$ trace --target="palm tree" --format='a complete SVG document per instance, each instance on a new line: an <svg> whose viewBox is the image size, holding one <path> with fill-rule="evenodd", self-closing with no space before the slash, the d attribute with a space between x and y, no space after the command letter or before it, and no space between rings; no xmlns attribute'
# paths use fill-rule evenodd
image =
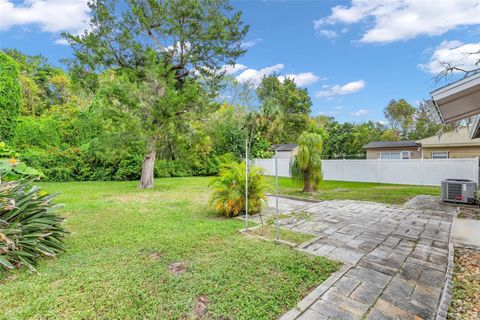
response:
<svg viewBox="0 0 480 320"><path fill-rule="evenodd" d="M320 134L309 132L303 132L299 139L299 147L296 155L292 162L291 169L292 177L293 179L303 181L304 187L302 192L313 192L317 190L319 184L323 178L321 167L321 155L323 144L323 140Z"/></svg>
<svg viewBox="0 0 480 320"><path fill-rule="evenodd" d="M231 158L233 157L227 157L221 166L218 177L213 178L210 185L213 189L211 202L216 210L220 213L230 217L234 217L245 213L246 209L245 202L245 162L238 163ZM248 177L248 202L249 214L253 214L260 213L262 208L262 204L267 204L266 191L268 187L261 168L255 167L250 167Z"/></svg>

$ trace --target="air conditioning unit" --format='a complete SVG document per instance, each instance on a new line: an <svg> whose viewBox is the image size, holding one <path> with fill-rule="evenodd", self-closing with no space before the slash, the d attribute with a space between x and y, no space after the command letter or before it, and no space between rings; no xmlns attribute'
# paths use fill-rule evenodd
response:
<svg viewBox="0 0 480 320"><path fill-rule="evenodd" d="M465 203L475 203L476 199L475 194L477 189L477 185L474 181L463 179L447 179L441 182L441 195L442 201L448 202Z"/></svg>

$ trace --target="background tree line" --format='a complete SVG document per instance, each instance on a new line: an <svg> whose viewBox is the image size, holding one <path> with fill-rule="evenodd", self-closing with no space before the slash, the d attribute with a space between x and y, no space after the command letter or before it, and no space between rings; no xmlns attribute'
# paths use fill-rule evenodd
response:
<svg viewBox="0 0 480 320"><path fill-rule="evenodd" d="M204 175L217 174L222 155L230 153L240 160L245 152L245 139L249 142L250 157L270 157L272 144L297 143L303 132L318 133L323 139L322 158L361 158L365 156L364 144L376 140L419 139L433 134L441 128L431 121L424 104L415 108L403 99L391 101L385 109L388 125L372 121L360 123L341 123L330 117L312 115L312 102L307 89L299 88L292 79L272 75L264 77L259 85L240 83L224 74L224 66L233 64L245 51L240 45L249 28L241 21L241 12L235 11L226 0L153 1L131 0L122 5L113 0L99 0L91 4L91 30L79 35L64 34L73 49L74 58L67 61L65 69L53 66L42 56L28 56L14 49L3 49L0 53L0 74L1 106L0 139L29 165L43 171L47 179L55 181L84 180L132 180L141 178L141 187L153 187L153 177Z"/></svg>
<svg viewBox="0 0 480 320"><path fill-rule="evenodd" d="M239 160L245 152L245 138L250 137L251 157L271 157L270 147L274 144L298 142L298 137L305 131L315 131L324 137L322 157L326 159L365 157L364 145L372 141L384 141L406 139L419 139L436 134L442 128L430 119L428 110L422 102L416 109L403 99L391 101L385 109L385 115L390 124L370 121L360 123L340 122L329 116L311 116L312 103L307 90L296 86L292 79L279 80L276 74L264 78L256 89L247 84L243 85L227 78L217 96L212 98L199 85L189 84L191 90L189 99L195 103L195 107L183 122L176 121L176 112L163 124L156 149L159 160L155 163L154 174L159 177L215 174L218 170L219 157L226 153L233 153ZM52 66L43 56L28 56L16 50L4 49L2 59L9 59L17 68L19 88L17 105L14 98L7 98L10 104L7 110L19 110L2 119L17 119L4 124L1 139L21 154L21 158L30 165L41 169L49 180L59 181L78 180L132 180L140 177L144 146L140 138L144 133L137 130L145 125L140 119L142 111L138 96L140 89L134 88L127 75L106 72L98 76L98 88L91 92L83 87L72 70L68 71ZM120 103L137 104L138 115L118 113ZM235 91L237 98L222 98L223 93ZM184 108L184 99L173 110ZM168 101L169 109L174 104ZM149 100L143 103L156 103Z"/></svg>

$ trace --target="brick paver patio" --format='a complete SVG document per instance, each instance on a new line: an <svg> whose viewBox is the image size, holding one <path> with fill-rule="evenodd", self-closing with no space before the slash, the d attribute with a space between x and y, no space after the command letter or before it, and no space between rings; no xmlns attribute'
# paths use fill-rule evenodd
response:
<svg viewBox="0 0 480 320"><path fill-rule="evenodd" d="M396 206L392 206L376 203L344 200L315 203L284 199L280 199L280 212L298 211L309 212L310 218L299 221L292 219L283 221L282 226L297 231L316 235L315 239L304 245L300 249L315 255L324 256L343 262L345 266L336 278L328 280L300 303L298 307L284 315L282 319L435 319L444 284L449 252L449 239L453 213ZM269 199L270 207L274 206L274 199Z"/></svg>

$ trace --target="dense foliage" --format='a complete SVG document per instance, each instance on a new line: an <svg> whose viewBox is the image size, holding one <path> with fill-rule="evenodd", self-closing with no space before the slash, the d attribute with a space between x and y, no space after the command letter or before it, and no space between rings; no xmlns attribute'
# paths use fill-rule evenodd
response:
<svg viewBox="0 0 480 320"><path fill-rule="evenodd" d="M4 49L0 54L0 141L5 141L21 162L42 172L48 181L107 180L141 180L140 187L153 187L153 177L165 177L218 174L221 156L232 153L238 162L242 160L248 145L250 158L268 158L272 156L272 145L282 143L298 143L303 132L318 133L323 141L322 159L365 158L364 144L377 140L420 139L437 133L441 127L430 121L428 109L422 104L416 109L403 99L392 100L384 110L390 125L374 121L358 123L340 122L329 116L311 116L313 104L307 89L299 87L293 78L272 74L252 83L237 80L226 72L246 50L241 45L248 31L241 14L225 0L205 0L183 1L145 0L120 2L113 0L101 0L90 3L91 14L90 31L82 34L63 34L74 52L74 58L67 61L66 70L52 65L42 55L30 56L13 49Z"/></svg>
<svg viewBox="0 0 480 320"><path fill-rule="evenodd" d="M19 82L19 67L17 62L5 54L0 51L0 140L4 140L10 138L14 132L17 119L20 112L21 94L21 90Z"/></svg>
<svg viewBox="0 0 480 320"><path fill-rule="evenodd" d="M228 217L234 217L245 213L246 209L246 184L246 169L245 162L239 163L230 159L230 160L222 164L218 177L213 178L211 185L213 192L211 198L211 202L216 211ZM268 185L260 168L250 166L248 178L248 210L249 214L256 214L260 212L263 204L266 204L266 192Z"/></svg>
<svg viewBox="0 0 480 320"><path fill-rule="evenodd" d="M62 225L63 219L54 211L59 207L51 200L56 196L43 192L37 187L31 185L31 180L20 179L12 182L0 182L0 270L5 270L25 266L34 272L37 260L41 257L46 256L53 257L63 251L63 239L65 231Z"/></svg>

